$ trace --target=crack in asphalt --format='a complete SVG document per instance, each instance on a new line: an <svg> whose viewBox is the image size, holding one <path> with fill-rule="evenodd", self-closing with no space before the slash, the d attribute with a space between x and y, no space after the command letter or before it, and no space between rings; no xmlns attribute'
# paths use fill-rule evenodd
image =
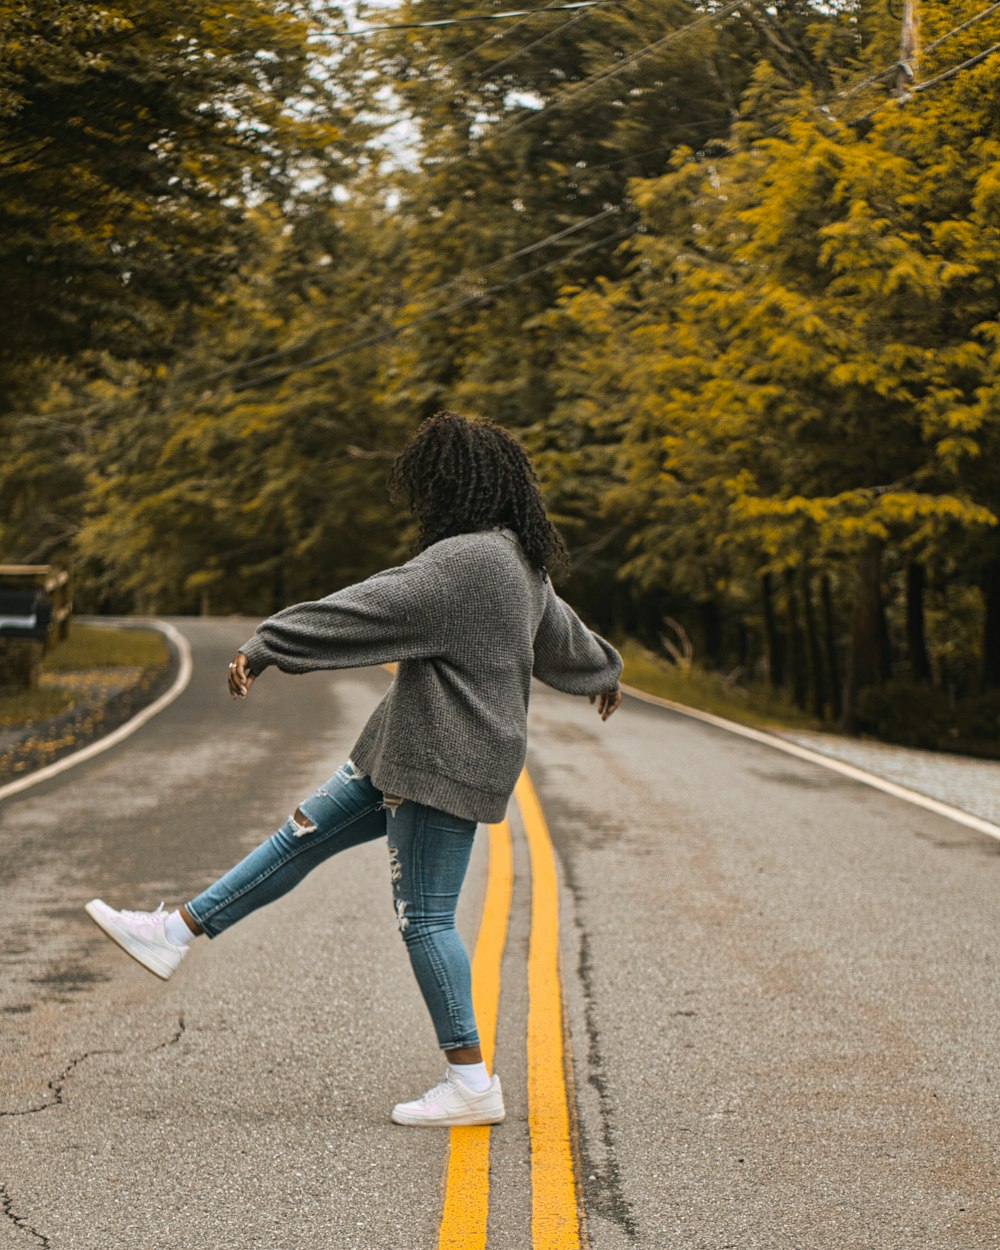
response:
<svg viewBox="0 0 1000 1250"><path fill-rule="evenodd" d="M15 1110L0 1110L0 1117L14 1117L41 1113L63 1104L63 1089L74 1069L86 1059L100 1055L119 1055L127 1053L125 1049L101 1049L89 1051L72 1059L58 1076L48 1082L47 1087L53 1096L41 1105ZM141 1053L152 1054L177 1043L185 1032L184 1016L179 1015L177 1031L164 1041Z"/></svg>
<svg viewBox="0 0 1000 1250"><path fill-rule="evenodd" d="M6 1187L0 1184L0 1213L17 1228L35 1238L38 1244L46 1248L46 1250L51 1250L51 1243L46 1235L39 1232L22 1217L13 1210L13 1199Z"/></svg>
<svg viewBox="0 0 1000 1250"><path fill-rule="evenodd" d="M561 857L565 882L574 900L575 924L578 940L577 976L580 986L587 1043L586 1081L596 1092L604 1160L600 1163L588 1146L585 1133L578 1130L577 1143L580 1158L585 1210L591 1211L618 1225L629 1239L635 1241L639 1236L639 1228L630 1202L625 1193L613 1121L613 1103L606 1078L593 983L593 967L589 937L579 917L584 914L583 898L571 854L563 853ZM577 1111L578 1129L583 1128Z"/></svg>
<svg viewBox="0 0 1000 1250"><path fill-rule="evenodd" d="M613 1103L606 1078L594 1003L590 946L587 934L578 926L579 946L578 976L581 984L588 1045L587 1064L587 1081L596 1092L601 1124L601 1138L605 1156L603 1166L597 1163L586 1146L584 1134L580 1133L579 1144L582 1164L584 1191L590 1197L594 1210L618 1225L630 1239L636 1239L640 1233L629 1201L625 1196L622 1172L618 1157L613 1122Z"/></svg>
<svg viewBox="0 0 1000 1250"><path fill-rule="evenodd" d="M63 1089L73 1070L86 1059L99 1055L128 1053L123 1049L103 1049L90 1051L71 1060L59 1075L47 1084L53 1096L51 1100L39 1106L20 1110L1 1110L0 1116L17 1116L41 1113L63 1103ZM13 1209L13 1198L6 1186L0 1183L0 1214L19 1230L33 1237L40 1246L53 1250L49 1237L41 1233ZM164 1041L141 1053L152 1054L176 1044L185 1033L185 1018L180 1014L176 1031Z"/></svg>

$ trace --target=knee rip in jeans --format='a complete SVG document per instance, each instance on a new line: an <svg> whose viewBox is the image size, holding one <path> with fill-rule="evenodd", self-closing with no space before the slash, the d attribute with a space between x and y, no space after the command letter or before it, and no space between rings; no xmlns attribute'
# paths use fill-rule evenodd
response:
<svg viewBox="0 0 1000 1250"><path fill-rule="evenodd" d="M399 848L390 842L389 849L390 879L394 885L402 880L402 868L399 858ZM408 901L397 897L395 901L395 909L398 927L400 932L405 934L410 922L409 918L404 914L408 905Z"/></svg>
<svg viewBox="0 0 1000 1250"><path fill-rule="evenodd" d="M316 823L309 818L299 806L291 817L289 818L293 826L292 832L294 837L301 837L314 831L317 827Z"/></svg>

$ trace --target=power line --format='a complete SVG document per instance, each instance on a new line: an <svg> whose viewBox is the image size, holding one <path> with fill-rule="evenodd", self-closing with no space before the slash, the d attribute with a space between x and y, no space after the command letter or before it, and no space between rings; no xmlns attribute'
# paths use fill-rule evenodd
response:
<svg viewBox="0 0 1000 1250"><path fill-rule="evenodd" d="M442 19L411 23L373 26L345 31L315 31L310 33L310 38L335 38L339 39L365 37L371 34L380 32L442 27L496 21L508 20L515 18L529 19L550 11L571 10L591 8L608 2L608 0L577 0L572 3L550 3L538 9L508 11L495 14L470 15L457 18Z"/></svg>
<svg viewBox="0 0 1000 1250"><path fill-rule="evenodd" d="M466 270L434 287L391 305L386 311L390 313L433 296L451 288L469 282L494 269L526 256L617 213L619 208L613 207L576 222L482 266ZM188 380L191 386L199 386L262 364L291 355L310 346L322 332L318 332L295 345L227 366ZM369 314L354 321L344 328L345 333L359 329L372 320L376 314Z"/></svg>
<svg viewBox="0 0 1000 1250"><path fill-rule="evenodd" d="M416 326L479 302L597 247L634 232L638 227L633 227L576 249L569 254L507 282L438 310L427 313L406 324L367 338L301 364L239 384L234 390L241 390L289 375L396 336ZM651 53L689 32L727 16L749 0L733 0L718 10L675 30L630 54L622 63L585 80L574 89L557 98L550 107L555 107L568 96L574 97L612 77ZM390 306L390 312L438 293L539 249L618 211L612 207L475 270L467 271L406 301ZM198 386L295 353L308 346L317 336L312 336L299 344L223 368L189 381L191 386ZM916 87L913 91L924 91L981 62L1000 50L998 43ZM52 420L63 417L92 415L108 409L106 405L97 404L77 409L41 415ZM942 36L930 47L937 47L948 38L985 17L1000 7L999 1L972 19ZM893 65L864 80L836 97L843 99L895 70ZM347 327L347 332L361 327L373 318L369 316L356 320ZM589 0L588 5L552 6L546 7L595 7L609 0ZM646 155L659 150L668 150L676 145L670 144L638 155ZM812 106L829 112L827 104ZM546 10L530 10L532 16Z"/></svg>
<svg viewBox="0 0 1000 1250"><path fill-rule="evenodd" d="M385 311L390 314L411 304L420 302L458 285L470 282L495 269L531 254L620 212L619 206L613 206L561 229L477 268L463 271L451 279L389 306ZM229 365L198 376L178 379L178 386L195 389L262 364L287 357L310 346L319 336L319 332L291 346ZM95 416L113 410L119 400L100 402L76 408L41 414L10 414L25 419L43 418L47 421L77 417ZM588 250L590 245L586 245L533 272L539 272L563 263ZM344 327L342 332L347 333L360 329L374 319L374 313L357 319ZM311 366L312 361L292 368L291 372ZM437 314L424 314L415 325ZM233 389L244 390L247 384L241 384ZM149 387L139 386L139 394ZM384 341L379 335L371 341ZM251 385L259 384L256 379Z"/></svg>
<svg viewBox="0 0 1000 1250"><path fill-rule="evenodd" d="M404 324L354 342L297 365L246 381L233 387L234 392L255 388L300 372L330 363L356 351L377 345L424 324L482 302L513 287L593 250L629 236L641 228L636 225L630 225L612 234L580 246L567 254L505 282L498 284L439 309L430 311Z"/></svg>
<svg viewBox="0 0 1000 1250"><path fill-rule="evenodd" d="M489 67L490 76L495 75L498 70L507 65L518 57L525 54L534 48L572 26L589 17L589 11L584 11L525 45L515 50L499 61L491 63Z"/></svg>
<svg viewBox="0 0 1000 1250"><path fill-rule="evenodd" d="M331 363L355 352L369 348L398 337L420 326L483 302L581 255L624 239L640 230L639 225L631 224L609 235L582 245L565 255L520 275L415 318L408 322L352 342L305 362L240 383L232 388L234 394L278 381L297 373ZM74 415L94 415L94 408L72 412L41 414L47 420ZM175 404L165 411L176 412L180 408ZM112 405L101 410L112 411Z"/></svg>
<svg viewBox="0 0 1000 1250"><path fill-rule="evenodd" d="M910 93L915 94L925 91L940 82L945 81L970 68L980 63L1000 50L1000 41L990 47L931 79L915 85L910 88Z"/></svg>
<svg viewBox="0 0 1000 1250"><path fill-rule="evenodd" d="M968 69L981 63L1000 50L1000 43L996 43L964 61L940 73L931 79L911 85L904 95L889 98L853 118L845 119L849 125L855 126L869 119L890 104L902 106L913 96L924 92L942 82L949 80ZM871 79L867 80L864 85L884 77L896 69L895 65L882 71Z"/></svg>
<svg viewBox="0 0 1000 1250"><path fill-rule="evenodd" d="M910 88L910 94L917 94L953 77L966 69L978 64L1000 50L999 42L959 64L924 82ZM837 100L844 99L892 74L898 67L898 63L894 62L856 84L818 104L811 106L813 111L821 111L829 118L833 118L829 105ZM675 142L658 146L598 164L588 164L580 169L581 177L585 177L587 173L607 168L661 152L672 151L679 145ZM935 49L948 38L1000 8L1000 0L969 21L942 36L927 48L925 52ZM905 103L905 99L889 99L876 108L849 120L849 124L854 124L871 116L874 112L890 103ZM765 138L778 133L784 123L780 122L758 137ZM702 123L686 122L682 124L688 129L705 126L715 126L716 121ZM735 117L734 124L748 123L759 119L751 115Z"/></svg>
<svg viewBox="0 0 1000 1250"><path fill-rule="evenodd" d="M470 57L479 53L493 44L511 34L531 19L525 17L510 27L498 32L486 40L447 62L440 68L439 75L443 76ZM579 21L584 14L578 14L551 30L545 37L552 37ZM532 11L531 16L554 10L558 7L556 0L548 0L547 4L537 10ZM595 0L591 7L602 7L607 4L623 2L620 0ZM513 51L503 63L513 59L527 49L523 47ZM534 46L530 43L527 47Z"/></svg>
<svg viewBox="0 0 1000 1250"><path fill-rule="evenodd" d="M570 100L575 100L593 88L617 75L647 56L676 41L688 33L720 21L747 3L759 3L761 0L729 0L718 9L672 30L658 39L641 46L615 65L596 72L571 87L542 107L505 123L498 124L485 132L482 140L485 145L534 121L537 117L550 112ZM469 57L489 46L493 40L488 40L442 66L442 75ZM503 65L534 46L541 38L513 52L498 64ZM542 38L548 38L576 22L584 15L579 14ZM437 169L446 168L465 159L464 155L458 155L437 165ZM597 0L588 7L594 8L604 4L621 2L621 0ZM494 39L510 33L528 19L523 19ZM543 9L533 10L533 14L544 12L555 6L550 4ZM493 65L487 68L492 72L498 67Z"/></svg>
<svg viewBox="0 0 1000 1250"><path fill-rule="evenodd" d="M971 18L949 30L926 47L923 52L925 56L936 49L953 36L964 31L1000 9L1000 0ZM836 99L846 99L889 76L899 68L899 62L896 61L837 94Z"/></svg>
<svg viewBox="0 0 1000 1250"><path fill-rule="evenodd" d="M515 11L494 15L486 15L469 18L476 21L515 17L522 18L510 28L492 36L443 66L439 72L443 74L474 54L481 51L515 30L531 18L552 11L571 9L587 10L623 1L621 0L578 0L574 3L564 4L550 0L538 9ZM417 300L427 298L473 277L539 249L605 217L618 209L609 209L473 271L465 272L417 296ZM199 381L205 382L240 371L253 365L293 354L315 340L319 336L314 334L300 344L216 371ZM538 38L513 52L498 64L504 65L538 44L554 36L589 15L585 10ZM383 30L457 24L466 19L443 19L424 23L378 27ZM347 330L358 328L373 318L369 316L354 321ZM413 301L404 301L390 307L391 311ZM495 72L499 65L492 64L489 71Z"/></svg>
<svg viewBox="0 0 1000 1250"><path fill-rule="evenodd" d="M924 55L934 50L954 35L964 31L993 13L1000 9L1000 2L992 4L986 9L935 40L924 49Z"/></svg>
<svg viewBox="0 0 1000 1250"><path fill-rule="evenodd" d="M759 0L730 0L720 8L672 31L660 38L642 46L627 56L618 64L605 70L594 73L566 90L544 106L491 131L486 137L492 139L510 133L532 122L538 117L551 112L569 101L574 101L594 88L609 80L646 57L690 33L707 25L712 25L728 16L744 5Z"/></svg>
<svg viewBox="0 0 1000 1250"><path fill-rule="evenodd" d="M615 76L652 53L680 39L685 35L707 25L712 25L728 16L746 3L759 3L761 0L729 0L720 8L674 29L658 39L641 46L616 65L594 73L573 86L541 108L507 122L496 125L483 134L482 145L486 147L495 140L533 122L537 117L552 111L568 100L575 100L588 91ZM465 154L459 154L435 164L435 171L446 169L465 160ZM443 68L445 72L472 53L467 52ZM576 17L557 29L561 29L580 19ZM521 49L511 55L510 59L526 49ZM488 42L473 51L488 46Z"/></svg>

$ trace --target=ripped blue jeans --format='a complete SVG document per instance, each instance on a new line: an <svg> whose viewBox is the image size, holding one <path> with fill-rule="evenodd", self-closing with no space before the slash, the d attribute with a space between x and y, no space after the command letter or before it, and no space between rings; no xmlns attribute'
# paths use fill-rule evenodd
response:
<svg viewBox="0 0 1000 1250"><path fill-rule="evenodd" d="M391 883L397 922L442 1049L448 1050L479 1045L472 1001L470 963L465 947L455 927L455 911L472 850L476 823L409 800L385 795L349 761L330 780L305 801L279 830L186 906L188 912L212 938L248 914L287 893L315 867L340 851L387 836Z"/></svg>

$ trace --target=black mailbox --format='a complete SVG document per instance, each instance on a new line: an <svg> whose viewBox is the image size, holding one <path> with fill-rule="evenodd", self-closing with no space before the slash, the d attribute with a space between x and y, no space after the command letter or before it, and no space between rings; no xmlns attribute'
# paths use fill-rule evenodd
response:
<svg viewBox="0 0 1000 1250"><path fill-rule="evenodd" d="M0 586L0 637L7 638L36 640L44 643L48 637L52 621L53 611L52 603L40 588L13 588Z"/></svg>

